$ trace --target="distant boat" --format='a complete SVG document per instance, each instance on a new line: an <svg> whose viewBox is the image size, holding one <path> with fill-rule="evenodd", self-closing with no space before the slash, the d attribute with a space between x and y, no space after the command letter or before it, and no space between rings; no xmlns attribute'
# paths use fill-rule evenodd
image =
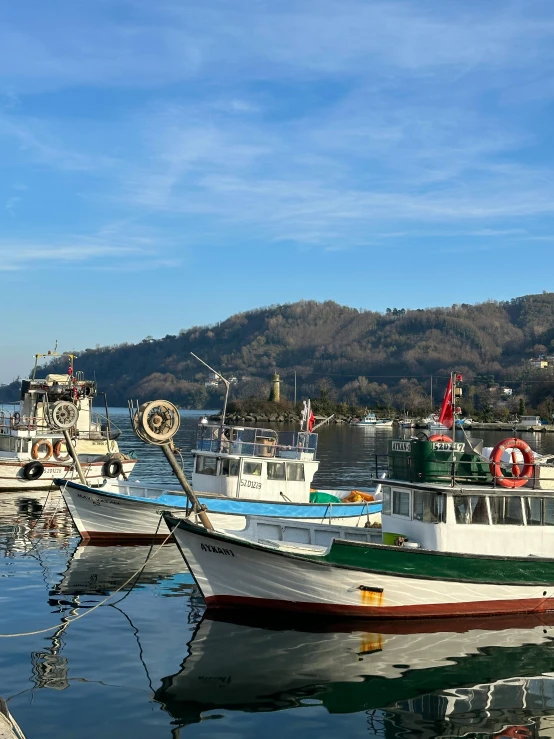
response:
<svg viewBox="0 0 554 739"><path fill-rule="evenodd" d="M96 380L86 380L80 371L74 372L73 361L74 355L68 354L69 366L65 374L48 373L44 378L36 377L38 358L65 356L56 354L36 354L35 367L30 378L21 380L20 402L2 404L6 406L14 406L12 411L0 407L0 491L22 491L26 489L51 489L54 478L79 479L67 446L59 420L71 429L72 442L89 485L100 485L107 478L129 477L138 461L121 453L117 441L121 431L111 422L105 397L105 416L94 414L93 401L98 395ZM75 423L67 425L72 414L75 414Z"/></svg>
<svg viewBox="0 0 554 739"><path fill-rule="evenodd" d="M381 427L392 428L394 421L391 419L378 419L374 413L366 413L360 420L351 422L351 425L360 426Z"/></svg>
<svg viewBox="0 0 554 739"><path fill-rule="evenodd" d="M415 419L409 418L404 418L399 421L399 427L404 429L408 429L416 427L415 426Z"/></svg>

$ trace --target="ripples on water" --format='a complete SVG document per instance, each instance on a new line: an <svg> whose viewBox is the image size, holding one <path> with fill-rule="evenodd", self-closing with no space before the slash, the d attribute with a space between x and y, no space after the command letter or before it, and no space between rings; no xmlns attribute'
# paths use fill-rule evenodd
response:
<svg viewBox="0 0 554 739"><path fill-rule="evenodd" d="M302 736L306 739L333 737L527 737L554 736L554 618L514 617L502 620L378 623L282 621L271 623L267 615L250 623L227 615L215 621L205 616L202 600L173 545L166 545L140 575L105 605L63 630L64 619L84 613L126 582L148 557L149 546L81 546L58 497L28 491L0 495L0 633L28 632L54 626L50 633L0 640L0 691L29 739L219 737ZM320 433L320 469L316 481L321 487L366 487L374 454L384 453L391 432L332 425ZM140 461L132 477L156 483L174 483L160 450L140 443L132 437L126 411L116 410L113 418L122 428L121 450L135 452ZM191 471L190 450L198 414L185 414L177 442L182 449L188 475ZM552 435L528 435L531 445L540 451L554 451ZM488 435L485 442L491 446L505 434Z"/></svg>

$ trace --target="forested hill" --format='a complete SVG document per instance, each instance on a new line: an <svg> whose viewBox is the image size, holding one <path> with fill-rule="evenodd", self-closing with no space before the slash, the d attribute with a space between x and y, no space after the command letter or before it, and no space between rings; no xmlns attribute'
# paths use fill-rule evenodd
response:
<svg viewBox="0 0 554 739"><path fill-rule="evenodd" d="M322 391L348 403L391 405L391 394L402 383L405 396L428 397L430 375L437 380L437 395L445 383L438 380L455 367L469 378L493 376L496 382L516 382L529 372L529 358L554 351L554 292L517 298L506 302L490 301L475 305L463 304L445 308L416 309L388 309L384 314L342 306L332 302L304 301L237 314L216 325L192 328L157 340L148 337L136 345L125 344L79 351L78 347L61 347L77 352L76 369L82 370L87 378L96 377L101 389L106 390L111 404L125 404L128 398L149 399L162 396L186 407L220 406L221 388L207 388L208 372L189 353L193 351L225 375L238 378L232 392L238 398L267 393L271 376L276 370L281 376L283 394L291 400L293 375L296 370L299 398ZM64 359L48 365L48 371L65 371L66 363ZM5 400L14 398L13 387L1 388Z"/></svg>

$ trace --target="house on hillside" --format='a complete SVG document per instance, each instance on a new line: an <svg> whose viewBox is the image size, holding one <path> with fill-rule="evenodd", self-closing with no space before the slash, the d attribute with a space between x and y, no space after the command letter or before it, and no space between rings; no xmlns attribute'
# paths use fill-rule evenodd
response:
<svg viewBox="0 0 554 739"><path fill-rule="evenodd" d="M529 360L529 364L532 369L543 369L548 367L548 362L546 359L540 358L534 358Z"/></svg>

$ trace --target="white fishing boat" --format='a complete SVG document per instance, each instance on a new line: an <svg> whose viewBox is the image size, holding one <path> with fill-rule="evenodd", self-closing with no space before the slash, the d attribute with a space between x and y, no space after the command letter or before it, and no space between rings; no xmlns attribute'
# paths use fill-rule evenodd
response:
<svg viewBox="0 0 554 739"><path fill-rule="evenodd" d="M198 425L195 447L192 451L193 461L192 488L202 506L206 507L214 524L229 529L243 529L248 515L276 517L349 526L379 525L381 504L377 485L372 492L341 490L314 490L311 483L320 461L316 459L318 435L306 428L305 419L300 431L277 431L270 429L203 423ZM151 539L154 535L166 536L164 528L159 526L161 510L170 510L179 515L190 514L190 504L184 492L161 487L121 481L105 481L96 490L77 482L58 480L61 490L75 524L83 538L90 539L121 537ZM179 419L177 410L167 401L155 401L142 407L141 416L145 424L153 425L157 418L167 418L168 430L161 433L164 439L177 432Z"/></svg>
<svg viewBox="0 0 554 739"><path fill-rule="evenodd" d="M361 419L351 422L351 425L358 426L371 427L392 428L394 421L391 419L381 419L376 417L375 413L369 412L364 415Z"/></svg>
<svg viewBox="0 0 554 739"><path fill-rule="evenodd" d="M382 544L362 543L336 539L328 547L321 547L256 541L245 532L212 531L163 513L185 558L209 607L265 608L360 617L409 618L554 611L554 490L547 487L548 476L537 475L537 468L554 469L548 465L537 465L531 448L520 439L506 439L494 448L489 458L482 455L477 444L415 438L389 441L387 482L383 485ZM501 460L506 450L520 450L524 462ZM452 408L441 415L447 426L455 420L453 403L444 399Z"/></svg>
<svg viewBox="0 0 554 739"><path fill-rule="evenodd" d="M67 374L48 374L44 379L36 378L37 361L42 355L36 355L35 368L32 378L22 380L20 400L13 404L5 404L0 412L0 491L17 491L26 488L38 489L52 487L54 478L79 479L67 447L64 436L57 421L64 421L72 407L76 409L74 425L70 429L73 444L88 483L92 485L99 484L106 478L126 477L132 472L137 460L120 453L117 442L120 430L111 423L106 401L104 417L93 413L93 400L98 394L96 382L84 379L82 373L73 371L73 355L69 355L69 366Z"/></svg>

